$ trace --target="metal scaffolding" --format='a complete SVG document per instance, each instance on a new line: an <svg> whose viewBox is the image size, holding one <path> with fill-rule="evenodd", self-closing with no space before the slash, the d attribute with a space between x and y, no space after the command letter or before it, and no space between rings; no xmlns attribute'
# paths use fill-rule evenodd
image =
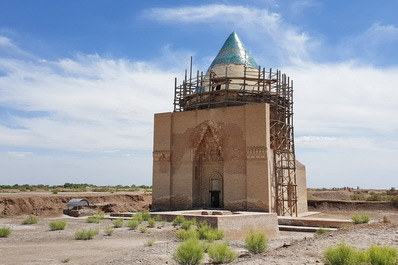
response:
<svg viewBox="0 0 398 265"><path fill-rule="evenodd" d="M297 199L296 166L294 142L293 111L293 81L278 70L274 71L271 69L268 71L260 67L256 69L244 67L243 76L234 76L228 75L228 68L226 67L225 74L221 76L211 71L204 76L202 72L197 71L196 77L192 77L192 60L188 78L188 71L185 69L185 77L181 85L177 85L177 78L175 78L174 112L243 105L245 104L268 103L270 106L270 140L271 148L274 152L273 159L273 203L275 212L280 216L291 215L289 216L297 215Z"/></svg>

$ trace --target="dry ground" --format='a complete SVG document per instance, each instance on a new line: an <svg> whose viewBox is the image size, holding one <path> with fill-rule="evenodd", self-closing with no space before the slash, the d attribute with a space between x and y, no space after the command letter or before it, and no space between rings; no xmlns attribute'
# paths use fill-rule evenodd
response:
<svg viewBox="0 0 398 265"><path fill-rule="evenodd" d="M74 218L63 216L56 218L41 217L38 224L30 225L21 225L22 220L27 216L0 218L0 227L7 226L12 229L12 234L7 238L0 238L0 264L64 264L63 261L69 260L68 264L146 264L150 265L161 264L173 264L172 254L179 244L174 235L175 230L169 222L162 228L150 228L148 233L142 233L137 230L130 230L126 227L115 229L113 236L106 236L103 230L107 225L111 225L111 220L103 220L98 224L85 223L85 218ZM339 231L320 236L315 236L311 233L283 232L278 240L269 240L269 248L264 254L254 255L244 255L231 264L322 264L322 253L324 249L333 244L337 244L343 241L361 248L374 244L387 244L398 246L398 230L397 221L392 224L375 223L366 225L357 225L343 228ZM75 231L88 228L100 228L99 235L88 241L74 240ZM54 220L64 220L69 223L64 231L49 231L49 223ZM230 242L231 247L241 254L246 254L243 240L234 240ZM155 239L154 245L149 247L143 244L149 239ZM323 213L315 216L335 216L335 213ZM282 247L285 241L293 244L287 248ZM390 217L398 220L396 213L389 213ZM341 217L348 217L350 213L339 213ZM385 213L373 215L380 219Z"/></svg>

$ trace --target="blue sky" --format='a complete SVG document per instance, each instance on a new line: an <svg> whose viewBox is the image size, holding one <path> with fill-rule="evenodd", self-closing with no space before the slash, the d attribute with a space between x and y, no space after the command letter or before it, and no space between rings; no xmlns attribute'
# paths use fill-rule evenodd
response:
<svg viewBox="0 0 398 265"><path fill-rule="evenodd" d="M290 1L266 0L230 1L100 1L0 1L0 184L62 184L67 182L99 184L151 184L153 113L172 111L173 84L175 76L180 77L189 65L189 56L194 56L194 68L205 71L230 33L236 31L259 64L267 68L279 68L295 81L295 126L297 159L307 166L308 187L339 187L343 186L385 188L396 186L398 147L397 89L398 77L398 21L396 14L398 1L318 1L312 0Z"/></svg>

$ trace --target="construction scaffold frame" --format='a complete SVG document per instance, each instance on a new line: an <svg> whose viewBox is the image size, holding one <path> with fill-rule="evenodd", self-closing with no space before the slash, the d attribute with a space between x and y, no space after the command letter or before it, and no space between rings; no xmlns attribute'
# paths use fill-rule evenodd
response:
<svg viewBox="0 0 398 265"><path fill-rule="evenodd" d="M192 77L192 57L191 60L191 65L188 79L188 71L185 69L185 77L181 85L177 85L177 78L175 78L174 112L224 107L244 105L245 104L268 103L270 106L270 122L271 148L274 152L273 159L273 187L272 187L275 212L280 216L297 216L297 199L296 166L294 140L293 111L293 81L279 70L274 71L271 69L268 71L260 67L256 69L245 67L243 76L229 76L227 67L223 76L217 75L211 71L205 76L197 71L196 77Z"/></svg>

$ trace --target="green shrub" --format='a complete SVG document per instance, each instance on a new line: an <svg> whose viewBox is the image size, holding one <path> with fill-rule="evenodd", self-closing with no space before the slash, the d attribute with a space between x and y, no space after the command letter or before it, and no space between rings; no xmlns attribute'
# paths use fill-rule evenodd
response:
<svg viewBox="0 0 398 265"><path fill-rule="evenodd" d="M345 243L338 244L340 245L330 247L325 250L323 254L325 260L325 264L328 265L353 265L358 264L358 263L360 259L364 259L366 258L364 254L362 253L358 254L358 252L351 246L345 244Z"/></svg>
<svg viewBox="0 0 398 265"><path fill-rule="evenodd" d="M354 194L350 196L351 200L366 200L366 198L365 194L359 193L358 194Z"/></svg>
<svg viewBox="0 0 398 265"><path fill-rule="evenodd" d="M86 222L89 223L99 223L101 220L101 218L94 216L90 216L86 218Z"/></svg>
<svg viewBox="0 0 398 265"><path fill-rule="evenodd" d="M225 243L214 243L210 245L209 244L208 251L209 256L211 259L212 263L218 264L225 263L229 263L233 261L238 257L237 253L229 248L227 243L223 242Z"/></svg>
<svg viewBox="0 0 398 265"><path fill-rule="evenodd" d="M160 215L156 215L154 218L155 221L157 222L161 222L165 221Z"/></svg>
<svg viewBox="0 0 398 265"><path fill-rule="evenodd" d="M265 232L256 232L252 230L251 230L249 234L245 239L246 247L249 251L250 252L255 254L264 252L264 251L268 246L268 240L266 236Z"/></svg>
<svg viewBox="0 0 398 265"><path fill-rule="evenodd" d="M139 230L141 233L148 233L149 232L148 228L144 227L140 227Z"/></svg>
<svg viewBox="0 0 398 265"><path fill-rule="evenodd" d="M191 230L181 230L177 232L176 231L176 236L180 239L184 241L191 238L199 239L199 235L198 231L190 229Z"/></svg>
<svg viewBox="0 0 398 265"><path fill-rule="evenodd" d="M154 244L155 240L153 239L148 239L145 243L144 241L144 245L147 246L152 246Z"/></svg>
<svg viewBox="0 0 398 265"><path fill-rule="evenodd" d="M27 218L23 220L22 224L25 225L32 224L36 224L38 222L38 218L37 217L33 215L29 215L29 217L27 217Z"/></svg>
<svg viewBox="0 0 398 265"><path fill-rule="evenodd" d="M215 240L219 240L223 238L224 237L224 233L222 230L218 230L214 228L213 228L207 224L202 224L202 225L198 230L199 235L199 239L204 240L208 240L206 241L212 242Z"/></svg>
<svg viewBox="0 0 398 265"><path fill-rule="evenodd" d="M96 234L97 236L99 232L98 229L89 229L85 230L77 231L75 234L75 239L80 240L88 240L92 239Z"/></svg>
<svg viewBox="0 0 398 265"><path fill-rule="evenodd" d="M139 212L137 213L133 215L132 214L132 219L138 221L139 224L143 223L141 222L144 221L143 216L141 212Z"/></svg>
<svg viewBox="0 0 398 265"><path fill-rule="evenodd" d="M114 227L116 228L120 228L123 226L124 220L122 218L118 218L114 220L113 223Z"/></svg>
<svg viewBox="0 0 398 265"><path fill-rule="evenodd" d="M1 228L0 229L0 237L8 237L11 233L11 229L7 227L3 227Z"/></svg>
<svg viewBox="0 0 398 265"><path fill-rule="evenodd" d="M363 214L354 214L356 215L352 215L351 218L354 222L356 224L362 224L367 223L371 220L370 219L369 215Z"/></svg>
<svg viewBox="0 0 398 265"><path fill-rule="evenodd" d="M57 221L52 221L49 226L50 226L50 230L54 231L57 230L64 230L67 224L67 222L66 221L56 220Z"/></svg>
<svg viewBox="0 0 398 265"><path fill-rule="evenodd" d="M181 243L181 244L173 255L173 259L179 264L184 265L195 265L200 264L204 257L204 250L199 240L195 239L189 239Z"/></svg>
<svg viewBox="0 0 398 265"><path fill-rule="evenodd" d="M172 222L172 224L175 228L175 226L180 225L185 221L185 217L182 215L177 216Z"/></svg>
<svg viewBox="0 0 398 265"><path fill-rule="evenodd" d="M134 230L137 229L138 225L139 225L139 221L135 220L136 219L132 219L128 221L127 225L130 229Z"/></svg>
<svg viewBox="0 0 398 265"><path fill-rule="evenodd" d="M148 221L148 227L154 227L156 223L155 219L151 218L149 218Z"/></svg>
<svg viewBox="0 0 398 265"><path fill-rule="evenodd" d="M182 222L181 226L184 230L188 230L190 229L192 225L196 225L196 219L192 219L190 220L186 220Z"/></svg>
<svg viewBox="0 0 398 265"><path fill-rule="evenodd" d="M371 195L365 199L368 201L387 201L389 200L389 196L387 194L375 193L371 193Z"/></svg>
<svg viewBox="0 0 398 265"><path fill-rule="evenodd" d="M319 228L319 229L315 231L316 236L317 235L321 235L329 232L331 231L325 229L322 227Z"/></svg>
<svg viewBox="0 0 398 265"><path fill-rule="evenodd" d="M398 264L398 252L396 248L389 246L371 246L368 250L368 256L369 260L372 265L394 265Z"/></svg>
<svg viewBox="0 0 398 265"><path fill-rule="evenodd" d="M113 234L114 230L114 228L110 226L106 226L104 230L107 236L111 236Z"/></svg>
<svg viewBox="0 0 398 265"><path fill-rule="evenodd" d="M148 221L151 217L150 213L148 212L141 212L142 218L144 221Z"/></svg>
<svg viewBox="0 0 398 265"><path fill-rule="evenodd" d="M58 191L53 191L52 194L58 194Z"/></svg>
<svg viewBox="0 0 398 265"><path fill-rule="evenodd" d="M101 212L97 213L93 216L100 219L101 220L105 219L105 213Z"/></svg>

